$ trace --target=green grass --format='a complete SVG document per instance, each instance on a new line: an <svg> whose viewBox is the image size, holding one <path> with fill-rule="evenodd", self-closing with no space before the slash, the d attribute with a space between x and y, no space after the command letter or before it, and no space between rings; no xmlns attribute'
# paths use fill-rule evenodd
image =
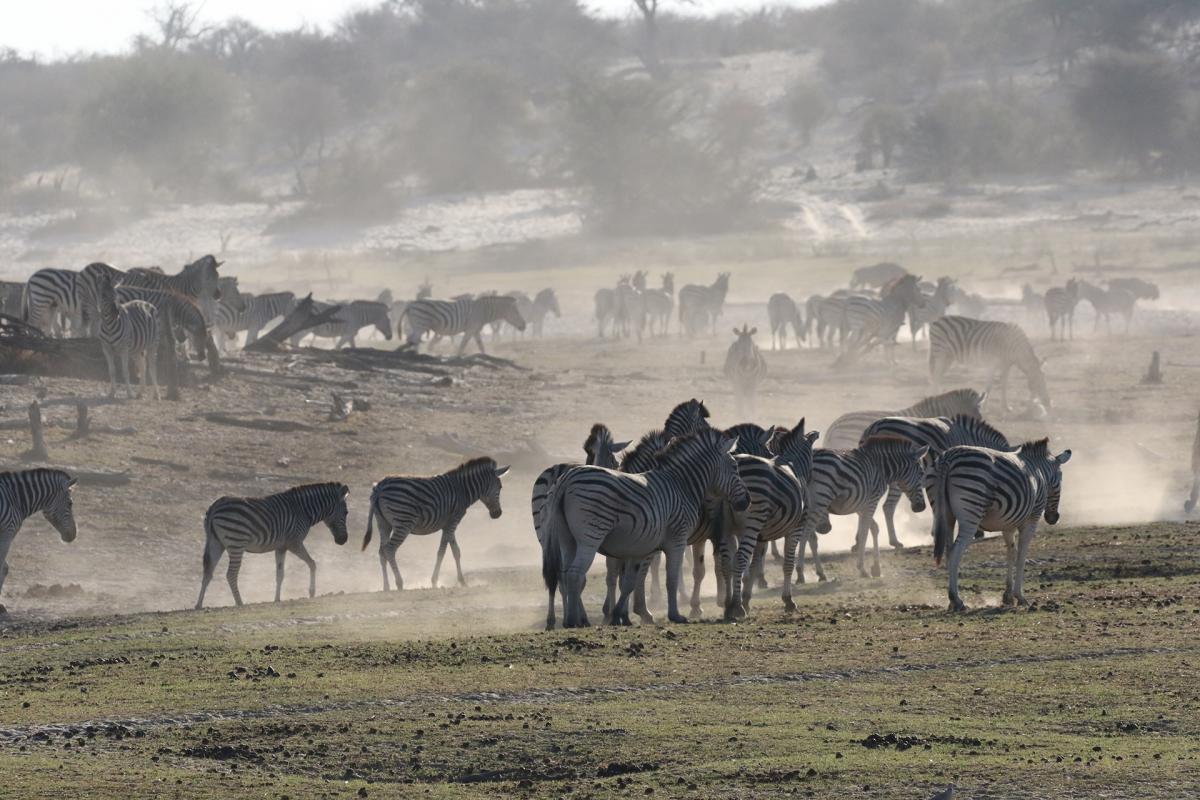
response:
<svg viewBox="0 0 1200 800"><path fill-rule="evenodd" d="M9 627L0 640L5 667L0 698L0 765L8 796L78 795L139 797L586 796L921 798L952 781L969 797L1186 797L1200 785L1200 589L1195 527L1161 524L1147 537L1103 528L1054 531L1036 543L1027 583L1034 610L983 608L958 616L943 611L943 576L919 550L889 557L881 581L846 578L832 587L803 587L800 613L786 617L772 592L759 598L746 623L532 632L541 615L530 601L538 579L533 572L499 575L487 588L343 596L235 609L87 619ZM995 601L1002 585L1002 547L992 540L972 547L962 575L969 602ZM455 603L496 596L494 607L456 616ZM834 560L831 571L851 575L851 564Z"/></svg>

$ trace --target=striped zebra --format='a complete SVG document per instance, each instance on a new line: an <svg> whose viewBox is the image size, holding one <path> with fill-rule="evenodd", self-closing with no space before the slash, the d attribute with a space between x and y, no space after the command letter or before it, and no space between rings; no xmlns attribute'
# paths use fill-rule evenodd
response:
<svg viewBox="0 0 1200 800"><path fill-rule="evenodd" d="M1024 565L1041 516L1052 526L1058 522L1062 475L1061 468L1071 458L1071 450L1066 450L1056 456L1050 453L1047 439L1024 443L1016 452L999 451L981 447L962 446L952 448L937 458L934 468L934 504L935 508L934 553L937 564L948 549L949 597L950 611L962 611L966 608L958 592L958 574L962 558L969 544L983 531L1003 531L1008 564L1003 604L1027 604L1023 592ZM951 546L956 522L959 531Z"/></svg>
<svg viewBox="0 0 1200 800"><path fill-rule="evenodd" d="M921 289L924 300L924 305L911 307L908 312L908 317L913 349L915 350L918 334L934 321L945 315L951 303L952 291L954 287L954 280L943 275L931 289L927 290L928 284L922 284Z"/></svg>
<svg viewBox="0 0 1200 800"><path fill-rule="evenodd" d="M818 347L832 347L836 336L838 347L844 346L847 330L846 312L849 294L835 294L828 297L813 294L806 302L806 327L812 334L814 344Z"/></svg>
<svg viewBox="0 0 1200 800"><path fill-rule="evenodd" d="M545 319L550 312L557 318L561 318L561 311L556 293L553 288L544 288L535 295L532 301L518 302L518 311L523 319L529 324L533 337L542 337Z"/></svg>
<svg viewBox="0 0 1200 800"><path fill-rule="evenodd" d="M27 518L40 511L59 533L63 542L70 543L75 539L77 533L72 504L72 490L77 480L61 469L37 468L28 470L0 472L0 593L9 571L7 557L15 537ZM0 604L0 614L7 612Z"/></svg>
<svg viewBox="0 0 1200 800"><path fill-rule="evenodd" d="M108 282L114 287L122 285L126 277L126 272L103 262L91 262L80 273L84 327L88 335L98 335L100 314L99 302L101 282Z"/></svg>
<svg viewBox="0 0 1200 800"><path fill-rule="evenodd" d="M141 300L133 300L118 304L116 293L111 283L102 280L99 289L99 309L100 319L99 338L107 364L110 377L109 397L116 394L116 360L119 359L127 397L133 397L129 375L129 363L131 358L145 357L145 365L142 371L142 383L143 389L149 381L153 386L156 400L161 399L157 379L157 357L160 322L157 309L151 303Z"/></svg>
<svg viewBox="0 0 1200 800"><path fill-rule="evenodd" d="M867 428L874 422L885 417L951 417L962 416L982 418L982 407L988 395L971 389L958 389L927 397L908 407L893 411L883 411L869 410L849 412L838 417L826 430L824 448L829 449L851 449L859 445Z"/></svg>
<svg viewBox="0 0 1200 800"><path fill-rule="evenodd" d="M499 296L482 296L454 301L422 300L412 302L403 311L399 325L403 325L404 319L408 319L407 347L418 347L423 335L428 332L434 335L431 347L443 336L464 335L456 353L461 356L470 340L474 339L481 353L485 353L481 335L484 326L501 319L520 331L525 330L525 323L517 309L515 298Z"/></svg>
<svg viewBox="0 0 1200 800"><path fill-rule="evenodd" d="M1116 278L1108 281L1107 285L1109 289L1119 289L1127 291L1139 300L1157 300L1160 296L1160 290L1156 284L1136 278Z"/></svg>
<svg viewBox="0 0 1200 800"><path fill-rule="evenodd" d="M867 575L863 562L867 534L872 532L874 539L874 561L870 575L880 576L878 541L878 526L873 519L878 504L890 485L898 484L909 498L913 512L921 512L925 506L922 481L923 472L921 461L927 451L903 441L872 439L852 451L819 449L813 452L807 499L807 512L802 526L790 535L785 548L783 600L787 611L796 609L791 597L793 571L799 573L800 582L804 581L804 547L806 542L812 550L815 569L820 580L825 580L816 545L816 534L830 531L829 515L858 514L858 526L856 536L858 572L863 576ZM792 560L798 555L798 563Z"/></svg>
<svg viewBox="0 0 1200 800"><path fill-rule="evenodd" d="M316 590L316 564L305 548L304 541L312 527L322 522L329 528L337 545L347 542L348 487L343 483L328 482L297 486L283 492L262 497L221 497L209 506L204 519L205 541L202 582L195 609L202 609L206 590L222 554L228 549L227 580L237 607L244 605L238 587L238 575L244 553L275 552L276 568L274 602L280 603L286 553L291 552L309 567L310 575L308 597L314 597Z"/></svg>
<svg viewBox="0 0 1200 800"><path fill-rule="evenodd" d="M380 302L364 300L355 300L344 305L337 313L337 318L316 327L299 332L291 338L291 344L296 347L310 333L316 338L336 339L333 349L338 349L347 344L351 347L356 347L356 338L361 329L370 326L375 330L383 334L386 340L391 340L393 336L388 306ZM319 311L323 309L315 307L313 311ZM320 304L326 308L329 304Z"/></svg>
<svg viewBox="0 0 1200 800"><path fill-rule="evenodd" d="M693 398L676 405L668 414L662 430L668 438L675 438L685 436L704 428L710 427L708 421L710 413L703 401Z"/></svg>
<svg viewBox="0 0 1200 800"><path fill-rule="evenodd" d="M627 338L635 334L640 344L646 325L646 314L642 287L645 286L645 272L640 270L631 275L622 276L615 291L615 305L613 325L614 337L618 335Z"/></svg>
<svg viewBox="0 0 1200 800"><path fill-rule="evenodd" d="M22 306L22 320L49 335L67 335L68 331L78 336L83 327L85 295L80 273L71 269L43 268L33 273L26 282Z"/></svg>
<svg viewBox="0 0 1200 800"><path fill-rule="evenodd" d="M500 501L501 477L509 471L509 466L498 467L493 459L484 457L470 460L445 473L430 477L397 476L385 478L375 485L371 493L368 524L362 547L364 551L373 536L373 525L377 519L380 528L379 559L382 571L384 592L390 590L388 572L389 564L398 590L403 590L403 582L396 561L396 551L409 535L427 535L438 531L442 533L431 581L432 587L437 588L440 569L448 545L452 549L459 585L467 585L462 571L460 549L455 537L456 531L468 508L481 499L493 520L502 515Z"/></svg>
<svg viewBox="0 0 1200 800"><path fill-rule="evenodd" d="M1052 342L1056 339L1064 340L1069 337L1073 340L1073 320L1076 307L1080 299L1080 283L1073 278L1067 281L1065 287L1053 287L1047 290L1043 299L1043 303L1048 319Z"/></svg>
<svg viewBox="0 0 1200 800"><path fill-rule="evenodd" d="M752 416L755 412L757 390L758 386L767 375L767 362L753 339L758 330L745 324L741 330L734 328L733 333L737 337L728 349L723 369L723 373L733 389L739 414L747 414Z"/></svg>
<svg viewBox="0 0 1200 800"><path fill-rule="evenodd" d="M284 317L294 309L297 301L293 292L281 292L258 295L242 294L246 301L246 309L240 313L223 302L219 304L217 312L217 326L225 337L234 341L239 332L245 331L247 335L245 345L255 342L261 332L269 323L278 318Z"/></svg>
<svg viewBox="0 0 1200 800"><path fill-rule="evenodd" d="M534 481L531 498L531 508L535 532L540 546L544 549L546 545L545 526L545 507L557 481L577 464L560 463L544 469ZM614 442L611 431L602 423L595 423L583 447L586 457L585 464L615 469L619 464L617 454L626 448L631 442ZM543 574L549 596L546 630L553 630L556 624L555 596L558 589L557 576L553 574ZM649 615L644 606L643 596L642 608L635 608L636 613Z"/></svg>
<svg viewBox="0 0 1200 800"><path fill-rule="evenodd" d="M852 274L850 282L850 288L855 289L862 287L881 287L903 277L908 274L906 270L898 264L891 262L882 262L876 264L856 269Z"/></svg>
<svg viewBox="0 0 1200 800"><path fill-rule="evenodd" d="M1118 314L1125 319L1125 334L1128 334L1136 303L1138 298L1129 290L1122 288L1111 288L1107 290L1085 281L1078 281L1079 295L1091 304L1095 313L1094 332L1098 330L1101 319L1103 319L1108 334L1111 335L1111 315Z"/></svg>
<svg viewBox="0 0 1200 800"><path fill-rule="evenodd" d="M1009 408L1007 396L1008 374L1014 366L1021 370L1026 376L1032 396L1048 409L1051 405L1042 366L1023 330L1015 324L950 315L935 321L930 325L930 371L932 384L936 392L949 366L958 361L968 365L980 363L993 369L988 390L995 380L999 379L1001 401L1005 408Z"/></svg>
<svg viewBox="0 0 1200 800"><path fill-rule="evenodd" d="M205 317L210 322L216 318L217 302L221 298L219 268L223 263L211 255L206 255L183 267L178 274L169 275L155 269L143 268L129 269L124 275L122 285L139 286L176 292L187 296L196 301Z"/></svg>
<svg viewBox="0 0 1200 800"><path fill-rule="evenodd" d="M906 317L916 310L924 307L925 299L920 290L918 276L907 274L886 285L882 291L880 300L855 294L847 299L845 308L847 349L851 353L862 353L879 344L883 345L888 363L895 363L894 348L897 334Z"/></svg>
<svg viewBox="0 0 1200 800"><path fill-rule="evenodd" d="M598 326L598 338L604 338L606 329L615 318L617 307L617 298L616 289L610 288L600 288L594 295L594 316ZM613 332L614 338L616 334L615 328Z"/></svg>
<svg viewBox="0 0 1200 800"><path fill-rule="evenodd" d="M775 293L768 299L768 315L769 323L772 334L772 350L781 349L787 350L787 325L792 326L797 348L801 347L806 334L806 325L796 304L787 293Z"/></svg>
<svg viewBox="0 0 1200 800"><path fill-rule="evenodd" d="M678 609L678 586L684 550L699 523L705 499L714 496L727 497L736 513L747 510L750 497L740 479L732 452L737 443L716 429L707 428L674 440L657 455L657 468L641 474L628 474L598 467L581 466L569 470L556 485L550 508L543 571L559 576L565 600L564 627L586 626L582 600L584 578L598 552L621 559L636 567L624 569L621 576L621 594L612 612L615 620L627 619L627 600L654 551L664 550L667 557L667 583L668 619L677 623L687 622Z"/></svg>
<svg viewBox="0 0 1200 800"><path fill-rule="evenodd" d="M711 323L711 335L716 335L716 325L722 312L728 291L731 272L721 272L712 285L707 286L692 284L685 285L679 292L678 301L680 329L693 336Z"/></svg>
<svg viewBox="0 0 1200 800"><path fill-rule="evenodd" d="M142 301L154 306L159 324L159 333L166 332L177 346L188 341L192 343L192 359L200 362L206 357L209 329L197 304L186 296L166 291L121 285L114 289L116 302L121 305L134 301Z"/></svg>
<svg viewBox="0 0 1200 800"><path fill-rule="evenodd" d="M643 296L648 330L651 336L655 335L655 328L658 327L658 335L663 336L667 335L670 319L675 306L674 293L674 276L672 272L666 272L661 275L662 284L661 288L644 290Z"/></svg>

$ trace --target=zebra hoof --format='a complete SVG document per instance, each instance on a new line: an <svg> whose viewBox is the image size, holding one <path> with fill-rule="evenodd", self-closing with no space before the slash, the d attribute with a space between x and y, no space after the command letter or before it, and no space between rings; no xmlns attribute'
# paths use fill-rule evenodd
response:
<svg viewBox="0 0 1200 800"><path fill-rule="evenodd" d="M698 620L702 619L703 615L703 609L698 606L690 608L689 618L693 620Z"/></svg>
<svg viewBox="0 0 1200 800"><path fill-rule="evenodd" d="M797 609L796 605L790 596L787 596L783 598L782 597L784 605L784 611L789 614L794 613Z"/></svg>
<svg viewBox="0 0 1200 800"><path fill-rule="evenodd" d="M879 578L881 575L881 571L880 566L876 564L872 566L870 573L872 578Z"/></svg>
<svg viewBox="0 0 1200 800"><path fill-rule="evenodd" d="M643 613L638 615L640 622L644 625L654 625L656 621L653 615L649 613Z"/></svg>
<svg viewBox="0 0 1200 800"><path fill-rule="evenodd" d="M459 587L467 587L468 583L464 576L463 578L459 578L458 583Z"/></svg>
<svg viewBox="0 0 1200 800"><path fill-rule="evenodd" d="M1022 595L1018 595L1015 599L1015 604L1020 607L1025 607L1029 605L1029 603L1026 598Z"/></svg>
<svg viewBox="0 0 1200 800"><path fill-rule="evenodd" d="M827 582L828 579L827 579L826 575L822 574L818 574L818 582L823 583Z"/></svg>
<svg viewBox="0 0 1200 800"><path fill-rule="evenodd" d="M904 550L905 545L897 539L889 541L890 546L896 550Z"/></svg>
<svg viewBox="0 0 1200 800"><path fill-rule="evenodd" d="M1002 596L1002 605L1004 606L1015 605L1015 599L1011 592L1006 590Z"/></svg>
<svg viewBox="0 0 1200 800"><path fill-rule="evenodd" d="M948 611L955 613L965 612L967 607L960 599L954 598L950 600Z"/></svg>
<svg viewBox="0 0 1200 800"><path fill-rule="evenodd" d="M770 588L769 582L764 578L756 581L756 588L765 590Z"/></svg>
<svg viewBox="0 0 1200 800"><path fill-rule="evenodd" d="M688 624L689 620L681 614L677 613L673 615L668 615L670 622L677 624Z"/></svg>

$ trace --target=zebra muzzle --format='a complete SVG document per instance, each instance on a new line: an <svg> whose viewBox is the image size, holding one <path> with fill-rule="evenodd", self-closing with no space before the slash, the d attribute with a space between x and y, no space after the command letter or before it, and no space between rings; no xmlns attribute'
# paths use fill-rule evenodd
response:
<svg viewBox="0 0 1200 800"><path fill-rule="evenodd" d="M502 509L494 509L489 511L490 517L493 519L499 519L502 515Z"/></svg>

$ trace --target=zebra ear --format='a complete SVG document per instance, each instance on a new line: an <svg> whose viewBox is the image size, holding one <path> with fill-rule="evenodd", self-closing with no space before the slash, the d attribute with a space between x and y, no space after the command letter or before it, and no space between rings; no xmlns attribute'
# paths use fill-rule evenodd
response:
<svg viewBox="0 0 1200 800"><path fill-rule="evenodd" d="M741 334L741 331L735 326L732 330L732 331L736 337L737 336Z"/></svg>
<svg viewBox="0 0 1200 800"><path fill-rule="evenodd" d="M69 477L66 484L66 488L69 489L73 488L77 483L77 478L73 477Z"/></svg>
<svg viewBox="0 0 1200 800"><path fill-rule="evenodd" d="M916 450L915 452L918 463L924 463L926 460L930 452L930 446L923 446Z"/></svg>
<svg viewBox="0 0 1200 800"><path fill-rule="evenodd" d="M632 441L625 441L623 442L614 442L610 448L613 453L617 453L622 451L628 448Z"/></svg>
<svg viewBox="0 0 1200 800"><path fill-rule="evenodd" d="M819 438L820 434L818 431L812 431L805 435L810 443L815 442Z"/></svg>
<svg viewBox="0 0 1200 800"><path fill-rule="evenodd" d="M754 328L749 330L749 336L753 336L757 334L757 327Z"/></svg>
<svg viewBox="0 0 1200 800"><path fill-rule="evenodd" d="M510 469L509 464L504 466L498 467L495 471L496 477L501 477L508 473Z"/></svg>
<svg viewBox="0 0 1200 800"><path fill-rule="evenodd" d="M1071 449L1070 451L1069 449L1064 451L1053 459L1055 461L1061 466L1069 461L1072 455Z"/></svg>
<svg viewBox="0 0 1200 800"><path fill-rule="evenodd" d="M990 392L986 390L979 394L979 405L983 405L986 401Z"/></svg>
<svg viewBox="0 0 1200 800"><path fill-rule="evenodd" d="M735 452L738 446L738 437L734 436L735 437L723 437L720 442L720 446L728 452L733 453Z"/></svg>

